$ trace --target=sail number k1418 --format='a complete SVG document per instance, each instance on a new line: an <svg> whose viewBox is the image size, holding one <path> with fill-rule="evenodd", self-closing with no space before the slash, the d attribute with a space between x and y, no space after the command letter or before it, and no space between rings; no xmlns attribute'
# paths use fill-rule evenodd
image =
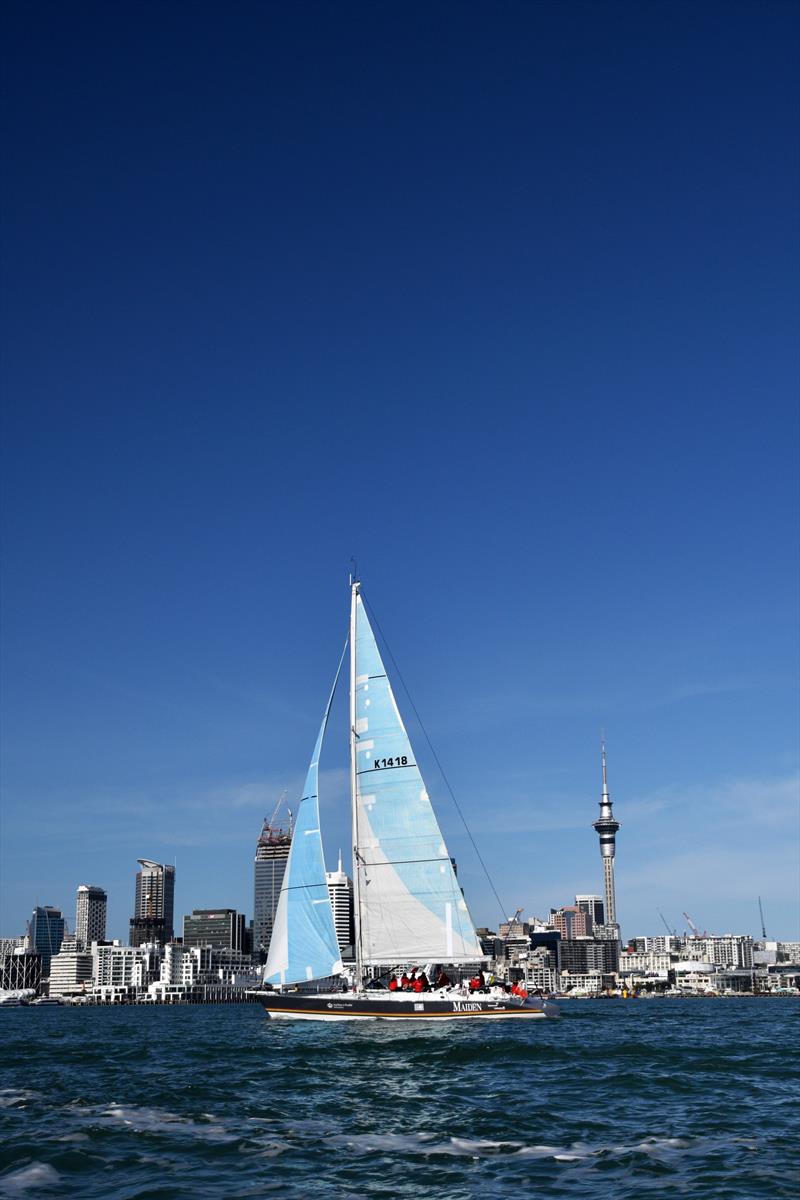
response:
<svg viewBox="0 0 800 1200"><path fill-rule="evenodd" d="M374 769L379 769L403 766L408 766L408 758L406 755L379 759L374 759Z"/></svg>

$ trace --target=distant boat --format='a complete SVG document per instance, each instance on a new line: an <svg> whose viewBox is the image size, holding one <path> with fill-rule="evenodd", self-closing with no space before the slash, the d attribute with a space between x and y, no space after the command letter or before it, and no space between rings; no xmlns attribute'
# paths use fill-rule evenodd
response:
<svg viewBox="0 0 800 1200"><path fill-rule="evenodd" d="M350 653L350 742L355 934L355 967L351 990L313 992L295 987L344 975L326 880L318 804L319 759L332 702L347 647L343 653L318 734L299 807L276 914L263 981L273 989L253 992L270 1017L322 1020L371 1019L469 1020L474 1019L537 1019L557 1015L557 1009L543 1000L509 994L502 987L474 991L460 986L420 992L375 988L376 980L411 964L477 965L485 959L398 708L360 593L360 582L351 584Z"/></svg>

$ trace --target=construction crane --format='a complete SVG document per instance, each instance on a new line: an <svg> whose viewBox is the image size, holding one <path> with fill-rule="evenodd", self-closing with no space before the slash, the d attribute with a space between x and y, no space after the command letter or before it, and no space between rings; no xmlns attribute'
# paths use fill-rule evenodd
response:
<svg viewBox="0 0 800 1200"><path fill-rule="evenodd" d="M761 898L759 895L758 900L758 904L761 922L761 926L762 936L763 940L767 941L767 934L766 932L764 914Z"/></svg>
<svg viewBox="0 0 800 1200"><path fill-rule="evenodd" d="M693 937L707 937L707 931L700 932L687 912L683 912L683 915L692 931Z"/></svg>
<svg viewBox="0 0 800 1200"><path fill-rule="evenodd" d="M270 818L265 817L258 843L258 847L265 848L277 845L283 845L291 839L292 831L292 810L287 810L289 814L289 830L287 835L276 823L279 811L287 796L287 792L285 789L281 794Z"/></svg>
<svg viewBox="0 0 800 1200"><path fill-rule="evenodd" d="M270 828L274 827L278 813L287 796L287 790L284 789L277 802L271 817L267 823Z"/></svg>
<svg viewBox="0 0 800 1200"><path fill-rule="evenodd" d="M673 929L671 929L664 916L663 912L659 909L657 909L658 914L668 934L671 936L677 937L677 932Z"/></svg>

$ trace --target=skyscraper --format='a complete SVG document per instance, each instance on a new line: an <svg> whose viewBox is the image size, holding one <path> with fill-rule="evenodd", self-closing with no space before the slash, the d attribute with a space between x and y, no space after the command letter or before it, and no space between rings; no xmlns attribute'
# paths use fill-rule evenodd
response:
<svg viewBox="0 0 800 1200"><path fill-rule="evenodd" d="M331 903L338 946L342 955L349 954L352 958L354 945L354 918L353 883L343 870L340 851L337 871L326 873L326 881Z"/></svg>
<svg viewBox="0 0 800 1200"><path fill-rule="evenodd" d="M558 931L563 939L570 939L585 938L591 935L591 920L585 911L576 906L564 906L557 910L551 909L550 916L548 923L550 927Z"/></svg>
<svg viewBox="0 0 800 1200"><path fill-rule="evenodd" d="M96 886L81 884L77 890L76 917L75 933L78 944L84 948L90 948L93 941L103 941L106 936L106 922L107 896L105 890Z"/></svg>
<svg viewBox="0 0 800 1200"><path fill-rule="evenodd" d="M257 844L254 865L253 955L265 955L268 951L282 882L291 844L291 831L287 832L265 819Z"/></svg>
<svg viewBox="0 0 800 1200"><path fill-rule="evenodd" d="M36 907L33 911L30 927L30 940L32 948L41 955L41 972L43 977L49 977L51 958L59 953L65 932L65 923L61 909L47 905Z"/></svg>
<svg viewBox="0 0 800 1200"><path fill-rule="evenodd" d="M139 862L141 868L136 875L135 911L130 923L130 945L137 946L151 942L163 945L173 939L173 928L175 866L142 859Z"/></svg>
<svg viewBox="0 0 800 1200"><path fill-rule="evenodd" d="M607 926L614 926L618 928L616 913L614 872L615 836L620 826L618 821L614 818L607 783L605 742L602 742L602 794L600 804L600 816L592 825L599 835L600 849L604 869L605 915Z"/></svg>
<svg viewBox="0 0 800 1200"><path fill-rule="evenodd" d="M595 925L603 925L605 922L603 900L601 896L595 895L575 895L575 904L579 909L587 914L592 919L587 932L591 933Z"/></svg>

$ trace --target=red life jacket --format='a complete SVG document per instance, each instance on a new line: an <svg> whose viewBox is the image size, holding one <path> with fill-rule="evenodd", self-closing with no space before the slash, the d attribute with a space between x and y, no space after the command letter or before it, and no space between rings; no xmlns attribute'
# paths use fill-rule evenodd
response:
<svg viewBox="0 0 800 1200"><path fill-rule="evenodd" d="M414 980L412 985L415 992L420 993L424 990L424 985L421 979L418 978Z"/></svg>
<svg viewBox="0 0 800 1200"><path fill-rule="evenodd" d="M394 991L398 989L398 983L396 978L392 977L389 982L389 990Z"/></svg>

